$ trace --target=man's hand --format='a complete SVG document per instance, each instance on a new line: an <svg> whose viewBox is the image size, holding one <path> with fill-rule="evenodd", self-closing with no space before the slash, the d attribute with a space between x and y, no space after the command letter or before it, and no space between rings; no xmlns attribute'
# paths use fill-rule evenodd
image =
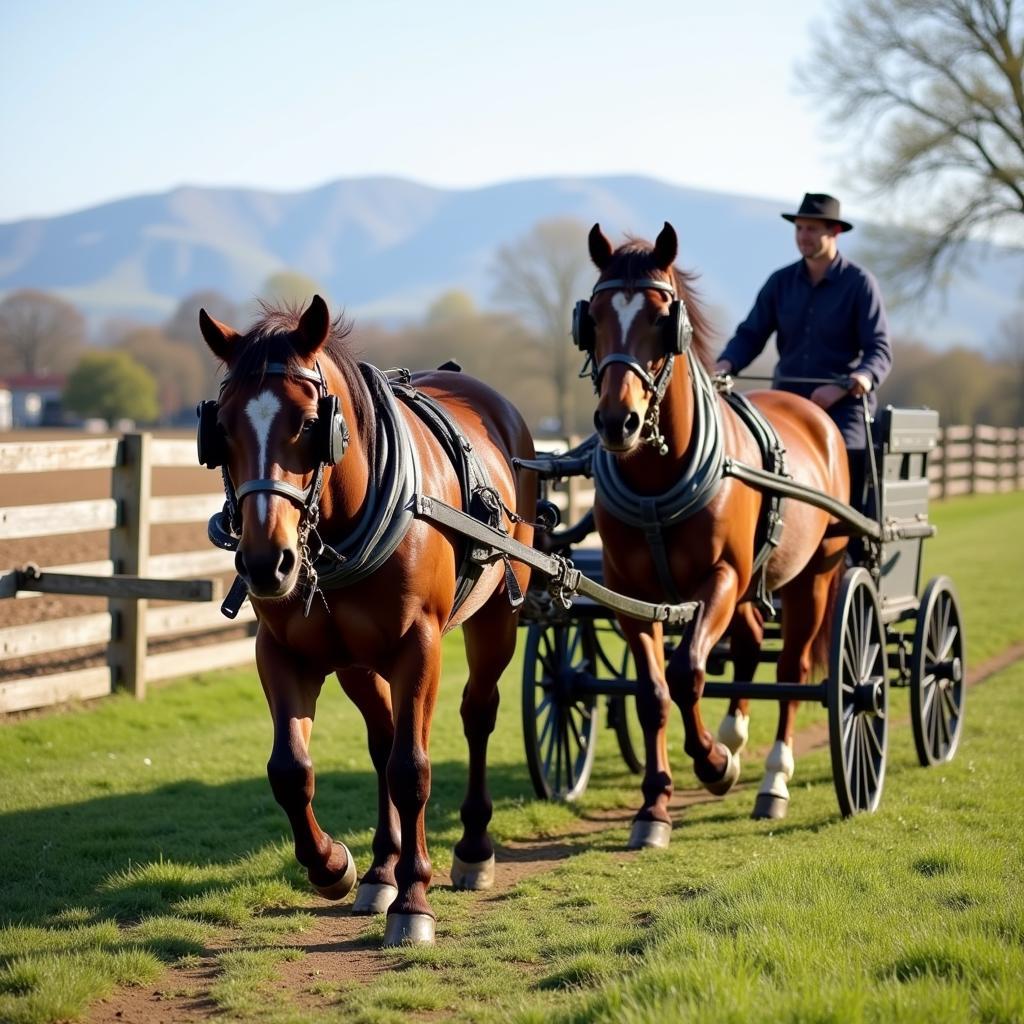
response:
<svg viewBox="0 0 1024 1024"><path fill-rule="evenodd" d="M872 380L867 374L860 372L850 374L851 387L849 393L858 398L872 390Z"/></svg>
<svg viewBox="0 0 1024 1024"><path fill-rule="evenodd" d="M817 387L810 396L810 400L822 408L826 410L842 399L848 396L851 392L839 385L831 384L828 384Z"/></svg>
<svg viewBox="0 0 1024 1024"><path fill-rule="evenodd" d="M715 374L721 374L728 375L732 373L733 368L731 363L727 360L723 360L719 359L714 365L713 370Z"/></svg>

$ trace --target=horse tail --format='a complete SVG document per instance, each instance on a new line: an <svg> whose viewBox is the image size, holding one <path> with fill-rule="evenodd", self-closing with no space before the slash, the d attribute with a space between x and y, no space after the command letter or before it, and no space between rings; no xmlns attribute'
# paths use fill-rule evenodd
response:
<svg viewBox="0 0 1024 1024"><path fill-rule="evenodd" d="M817 678L818 673L827 673L828 669L831 644L831 635L839 588L845 562L840 556L837 563L831 570L827 586L827 593L824 614L820 625L812 641L811 648L812 672Z"/></svg>

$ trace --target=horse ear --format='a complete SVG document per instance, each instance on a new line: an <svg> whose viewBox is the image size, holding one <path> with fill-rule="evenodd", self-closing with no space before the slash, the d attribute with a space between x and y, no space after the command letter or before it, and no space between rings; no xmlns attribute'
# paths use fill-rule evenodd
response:
<svg viewBox="0 0 1024 1024"><path fill-rule="evenodd" d="M678 252L678 240L675 230L670 223L666 221L655 242L653 256L656 266L663 271L667 271L674 265Z"/></svg>
<svg viewBox="0 0 1024 1024"><path fill-rule="evenodd" d="M588 237L589 253L594 264L600 271L604 271L610 261L613 252L611 244L602 231L599 224L595 223L589 233Z"/></svg>
<svg viewBox="0 0 1024 1024"><path fill-rule="evenodd" d="M321 348L327 339L331 326L330 315L327 305L323 298L317 294L312 298L309 306L301 316L296 331L298 342L296 349L302 356L311 356Z"/></svg>
<svg viewBox="0 0 1024 1024"><path fill-rule="evenodd" d="M201 308L199 312L199 324L201 333L209 348L222 362L227 363L233 346L239 335L234 329L212 318Z"/></svg>

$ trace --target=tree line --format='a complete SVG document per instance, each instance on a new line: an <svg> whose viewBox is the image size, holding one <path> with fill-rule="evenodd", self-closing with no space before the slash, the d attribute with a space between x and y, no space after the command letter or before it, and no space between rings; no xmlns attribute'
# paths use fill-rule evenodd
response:
<svg viewBox="0 0 1024 1024"><path fill-rule="evenodd" d="M162 325L148 325L118 321L103 326L103 346L88 343L84 317L73 305L54 295L28 290L12 293L0 303L0 363L8 374L59 374L67 377L62 402L68 415L169 426L191 425L198 400L217 395L218 367L198 333L198 310L202 307L219 320L243 328L255 312L215 291L200 291L185 297ZM583 361L569 339L569 307L580 290L565 286L565 316L560 322L549 294L544 313L531 317L525 302L515 310L482 309L463 291L449 291L439 296L421 319L396 327L357 323L349 342L358 357L381 367L402 366L421 371L454 359L467 372L486 381L516 404L536 434L590 433L594 402L589 379L577 377ZM1024 315L1009 318L986 352L960 346L937 352L919 339L895 337L893 371L880 392L880 402L901 406L926 406L938 410L942 422L1024 426ZM285 300L302 302L320 288L297 273L282 276L294 290ZM281 295L281 282L269 281L262 294Z"/></svg>

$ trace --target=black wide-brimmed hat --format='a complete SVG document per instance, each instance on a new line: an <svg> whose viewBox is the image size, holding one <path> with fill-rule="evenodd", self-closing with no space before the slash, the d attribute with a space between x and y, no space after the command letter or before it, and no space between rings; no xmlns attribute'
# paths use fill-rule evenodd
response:
<svg viewBox="0 0 1024 1024"><path fill-rule="evenodd" d="M781 216L788 221L793 222L797 218L819 219L838 223L845 232L853 231L853 225L840 217L840 202L835 198L826 194L806 193L797 213L782 213Z"/></svg>

